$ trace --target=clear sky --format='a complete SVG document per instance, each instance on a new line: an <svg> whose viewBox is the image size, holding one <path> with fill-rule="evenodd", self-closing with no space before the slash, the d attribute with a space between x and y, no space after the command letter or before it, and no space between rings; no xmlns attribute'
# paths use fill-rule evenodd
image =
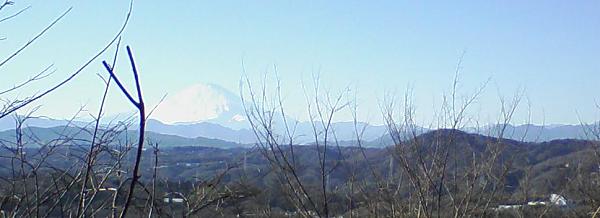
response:
<svg viewBox="0 0 600 218"><path fill-rule="evenodd" d="M465 51L460 88L467 94L491 77L490 83L474 110L485 122L498 112L498 96L511 96L520 88L525 89L527 98L531 101L534 123L578 123L578 117L586 121L597 120L600 116L593 103L600 101L600 1L442 1L425 3L421 1L148 1L137 0L134 5L132 18L122 43L132 46L140 68L144 91L148 102L155 103L166 93L172 93L197 83L215 83L237 93L243 62L250 77L258 77L276 65L283 84L287 103L293 108L301 108L304 98L300 81L310 82L312 74L319 73L323 85L335 91L350 85L358 94L361 117L375 123L380 122L378 104L385 92L396 91L400 96L407 86L413 86L419 117L432 115L434 103L438 107L442 93L450 88L455 66L461 54ZM128 1L16 1L15 5L0 11L3 17L31 4L30 9L13 19L0 23L0 49L0 57L4 58L34 35L71 5L74 9L67 17L14 61L0 69L0 88L8 87L53 63L57 73L17 94L24 96L56 82L75 69L108 41L120 26L128 7ZM102 91L102 84L96 73L106 75L98 61L72 83L38 103L43 105L41 114L64 119L83 105L94 112ZM130 109L124 98L114 90L109 99L110 113L118 113ZM131 79L123 50L118 72L124 80ZM522 122L526 116L522 109L515 122Z"/></svg>

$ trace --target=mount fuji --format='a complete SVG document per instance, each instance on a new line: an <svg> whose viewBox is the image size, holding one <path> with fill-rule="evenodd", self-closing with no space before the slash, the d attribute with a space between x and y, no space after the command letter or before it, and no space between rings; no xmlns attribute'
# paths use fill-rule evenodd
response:
<svg viewBox="0 0 600 218"><path fill-rule="evenodd" d="M153 115L154 118L166 124L175 125L187 125L207 122L217 124L229 128L237 130L249 127L246 121L243 108L241 104L241 98L232 92L220 86L213 84L207 84L199 83L183 89L172 95L167 97L156 109Z"/></svg>

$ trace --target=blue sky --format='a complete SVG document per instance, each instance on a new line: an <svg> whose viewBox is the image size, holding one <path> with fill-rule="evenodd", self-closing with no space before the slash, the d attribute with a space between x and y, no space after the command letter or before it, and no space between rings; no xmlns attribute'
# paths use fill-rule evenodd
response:
<svg viewBox="0 0 600 218"><path fill-rule="evenodd" d="M490 77L491 81L472 112L484 122L495 118L498 107L498 96L511 96L521 88L526 90L526 96L531 101L534 123L578 123L578 117L586 121L596 120L600 117L593 103L599 101L598 88L600 81L600 1L441 1L437 2L371 1L177 1L161 2L137 0L134 4L133 16L122 43L132 46L141 69L145 95L149 103L156 103L165 93L172 93L197 83L215 83L237 93L243 60L247 74L256 79L276 65L283 84L287 104L300 113L304 99L300 81L309 83L313 74L319 73L323 85L334 91L350 85L355 91L360 102L361 118L376 123L380 122L378 104L386 92L403 93L407 86L414 87L418 116L425 120L434 112L433 105L439 106L441 94L449 89L457 61L464 51L460 91L470 93ZM56 82L82 63L111 38L120 26L128 7L128 1L16 1L15 5L0 12L4 16L31 4L30 9L12 20L0 23L0 36L7 38L0 42L0 55L4 57L24 43L68 7L73 6L73 11L51 31L14 61L1 69L0 87L8 87L54 62L57 73L18 94L23 96ZM40 114L63 118L73 114L82 105L93 111L99 102L102 84L95 73L106 75L98 61L72 83L38 103L43 105ZM114 91L109 100L109 113L118 113L130 109L124 98ZM130 79L125 59L120 59L121 77ZM526 116L524 106L514 121L521 124ZM112 51L102 58L110 58ZM339 119L349 119L346 114Z"/></svg>

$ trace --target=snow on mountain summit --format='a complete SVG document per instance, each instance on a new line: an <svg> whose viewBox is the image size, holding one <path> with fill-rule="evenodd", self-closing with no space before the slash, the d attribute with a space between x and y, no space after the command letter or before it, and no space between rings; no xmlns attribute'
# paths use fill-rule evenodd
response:
<svg viewBox="0 0 600 218"><path fill-rule="evenodd" d="M222 124L227 124L221 122L229 122L233 121L240 122L245 121L244 113L241 104L240 98L229 90L214 84L207 84L199 83L185 88L173 94L168 95L166 99L159 105L153 115L154 118L168 124L185 123L195 123L209 121Z"/></svg>

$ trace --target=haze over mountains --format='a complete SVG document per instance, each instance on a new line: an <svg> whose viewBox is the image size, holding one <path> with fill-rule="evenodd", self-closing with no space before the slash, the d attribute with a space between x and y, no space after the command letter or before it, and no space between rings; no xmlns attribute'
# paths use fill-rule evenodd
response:
<svg viewBox="0 0 600 218"><path fill-rule="evenodd" d="M196 84L167 97L158 107L147 124L147 130L151 132L188 138L199 138L216 139L236 143L248 144L255 142L255 136L246 119L244 110L239 96L224 88L214 84ZM549 126L527 125L520 125L516 126L508 125L503 137L517 140L532 141L546 141L565 138L586 139L584 128L580 125L553 125ZM372 142L368 145L390 144L385 126L370 125L366 123L358 123L359 132L364 128L362 140ZM300 144L312 142L312 134L313 128L311 123L298 121L287 117L289 123L295 127L296 142ZM353 122L337 122L332 125L336 131L336 138L340 141L356 141L355 127ZM46 118L33 118L26 121L26 126L31 127L49 128L67 125L69 121ZM488 126L477 130L468 127L465 131L494 136L498 128L494 126ZM13 119L1 119L0 124L0 131L8 131L16 127ZM85 126L87 122L75 121L71 124L79 126ZM113 121L115 119L106 117L103 122ZM275 124L281 126L281 120L274 120ZM423 133L427 130L423 128ZM126 116L118 116L122 118Z"/></svg>

